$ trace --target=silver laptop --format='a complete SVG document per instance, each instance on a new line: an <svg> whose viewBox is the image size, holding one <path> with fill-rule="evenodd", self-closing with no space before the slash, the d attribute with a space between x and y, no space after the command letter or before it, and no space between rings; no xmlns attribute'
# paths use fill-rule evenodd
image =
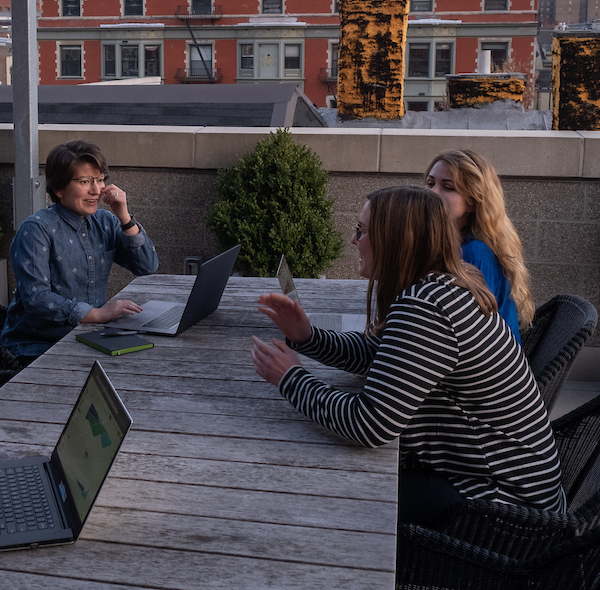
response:
<svg viewBox="0 0 600 590"><path fill-rule="evenodd" d="M354 331L365 332L367 318L366 314L325 313L309 313L308 315L312 325L324 329L339 331ZM286 255L282 255L278 269L277 274L282 293L294 301L300 302L299 296L285 256Z"/></svg>
<svg viewBox="0 0 600 590"><path fill-rule="evenodd" d="M77 540L132 421L129 414L100 364L97 360L91 370L51 457L36 457L0 461L0 550L7 550L70 543Z"/></svg>
<svg viewBox="0 0 600 590"><path fill-rule="evenodd" d="M116 320L106 324L107 327L123 330L169 335L178 335L209 315L217 309L223 293L234 267L241 245L238 245L204 263L200 267L194 285L186 303L167 301L152 300L142 304L143 312L131 315L123 315Z"/></svg>

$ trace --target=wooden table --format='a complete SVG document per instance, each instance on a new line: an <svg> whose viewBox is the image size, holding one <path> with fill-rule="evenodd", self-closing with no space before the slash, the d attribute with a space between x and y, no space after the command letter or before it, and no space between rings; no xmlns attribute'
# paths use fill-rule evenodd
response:
<svg viewBox="0 0 600 590"><path fill-rule="evenodd" d="M272 387L255 374L250 355L251 334L267 339L281 334L264 315L256 312L259 293L279 290L276 280L231 277L218 311L177 337L146 336L155 343L155 348L113 358L75 341L75 334L98 326L78 327L0 390L0 456L50 454L94 359L100 360L135 421L79 540L74 545L0 553L1 587L13 590L63 588L82 590L167 589L389 589L394 587L398 446L394 443L378 449L364 449L331 433L302 416ZM298 280L298 289L306 310L364 311L366 281ZM187 276L156 275L138 278L117 296L143 302L153 298L185 299L194 278ZM360 388L361 379L305 360L305 365L331 383L353 392Z"/></svg>

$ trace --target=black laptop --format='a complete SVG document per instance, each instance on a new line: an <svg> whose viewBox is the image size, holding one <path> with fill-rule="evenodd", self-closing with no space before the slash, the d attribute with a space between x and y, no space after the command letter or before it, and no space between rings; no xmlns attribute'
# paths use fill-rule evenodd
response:
<svg viewBox="0 0 600 590"><path fill-rule="evenodd" d="M71 543L77 540L132 421L130 416L99 362L95 361L51 457L35 457L13 460L0 460L0 550L8 550Z"/></svg>
<svg viewBox="0 0 600 590"><path fill-rule="evenodd" d="M123 315L116 320L105 324L109 328L117 328L121 330L142 332L175 336L192 326L209 315L216 310L233 269L241 246L239 244L209 260L201 265L193 287L186 304L175 301L153 300L140 304L144 310L140 313Z"/></svg>

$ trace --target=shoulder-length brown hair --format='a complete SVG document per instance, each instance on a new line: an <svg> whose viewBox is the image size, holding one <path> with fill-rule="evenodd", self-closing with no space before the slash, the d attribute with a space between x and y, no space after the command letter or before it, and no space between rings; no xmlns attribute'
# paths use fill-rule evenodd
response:
<svg viewBox="0 0 600 590"><path fill-rule="evenodd" d="M373 321L373 331L378 334L383 330L391 304L401 292L431 272L435 272L454 277L456 284L468 288L485 314L489 315L497 310L497 304L478 271L461 261L459 233L449 216L445 202L437 194L425 187L409 185L381 189L369 195L370 213L368 232L372 250L372 271L369 284L367 305L368 325ZM372 318L373 293L376 293L376 317Z"/></svg>

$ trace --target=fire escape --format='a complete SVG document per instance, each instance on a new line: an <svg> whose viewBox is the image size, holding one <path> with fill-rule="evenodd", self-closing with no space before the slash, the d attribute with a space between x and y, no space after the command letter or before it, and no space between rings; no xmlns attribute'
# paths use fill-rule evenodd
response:
<svg viewBox="0 0 600 590"><path fill-rule="evenodd" d="M212 68L212 64L207 62L195 37L190 24L190 20L209 20L213 23L222 17L221 7L217 5L211 6L211 1L199 1L193 1L190 9L188 6L178 6L175 15L176 18L185 22L193 43L201 62L201 66L186 68L179 68L175 75L176 80L181 83L213 83L218 82L223 78L220 69Z"/></svg>

